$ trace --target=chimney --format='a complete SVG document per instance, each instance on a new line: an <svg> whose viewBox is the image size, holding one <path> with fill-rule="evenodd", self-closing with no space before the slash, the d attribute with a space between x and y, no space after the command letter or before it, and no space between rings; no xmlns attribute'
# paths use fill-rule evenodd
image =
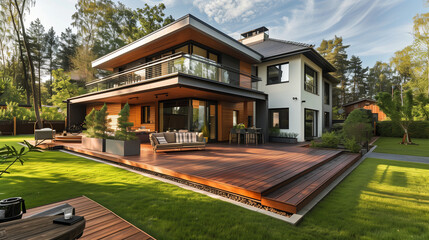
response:
<svg viewBox="0 0 429 240"><path fill-rule="evenodd" d="M262 42L268 38L269 37L267 28L263 26L263 27L258 28L241 34L241 36L244 38L238 40L240 41L240 42L246 45Z"/></svg>

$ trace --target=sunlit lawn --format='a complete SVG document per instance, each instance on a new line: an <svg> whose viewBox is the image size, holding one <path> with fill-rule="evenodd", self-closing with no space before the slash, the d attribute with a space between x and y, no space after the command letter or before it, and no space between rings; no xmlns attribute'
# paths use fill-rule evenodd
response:
<svg viewBox="0 0 429 240"><path fill-rule="evenodd" d="M385 137L381 137L373 144L378 145L374 152L396 154L405 155L424 156L429 157L429 139L413 138L412 137L412 141L418 145L404 145L400 144L402 139L400 138Z"/></svg>
<svg viewBox="0 0 429 240"><path fill-rule="evenodd" d="M33 152L24 166L17 165L12 168L11 173L0 180L0 199L22 195L29 208L49 203L84 195L89 197L103 205L158 239L429 239L429 165L376 159L367 159L306 216L297 227L281 221L240 207L127 171L60 152L49 151L42 154ZM20 140L20 138L2 137L0 143Z"/></svg>

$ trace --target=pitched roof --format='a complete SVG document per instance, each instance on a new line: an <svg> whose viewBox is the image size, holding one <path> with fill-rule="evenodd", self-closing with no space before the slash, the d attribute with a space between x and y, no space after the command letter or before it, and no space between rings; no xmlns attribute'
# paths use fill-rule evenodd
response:
<svg viewBox="0 0 429 240"><path fill-rule="evenodd" d="M264 41L252 44L250 44L247 46L263 55L264 58L268 58L279 55L306 49L312 48L313 46L308 44L289 41L280 40L278 39L269 38Z"/></svg>
<svg viewBox="0 0 429 240"><path fill-rule="evenodd" d="M247 45L247 46L263 55L263 61L267 61L280 58L299 54L303 54L311 60L323 68L327 72L333 72L337 70L331 64L316 51L313 49L314 45L303 43L298 42L281 40L272 38L268 38L262 41Z"/></svg>

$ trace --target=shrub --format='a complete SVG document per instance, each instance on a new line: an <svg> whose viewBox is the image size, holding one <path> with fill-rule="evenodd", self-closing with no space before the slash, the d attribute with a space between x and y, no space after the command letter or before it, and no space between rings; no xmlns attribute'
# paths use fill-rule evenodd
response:
<svg viewBox="0 0 429 240"><path fill-rule="evenodd" d="M89 114L85 117L84 127L86 128L86 131L83 132L87 135L87 137L91 138L95 138L96 137L95 132L94 125L95 127L95 116L96 110L93 108Z"/></svg>
<svg viewBox="0 0 429 240"><path fill-rule="evenodd" d="M381 121L383 122L378 122L376 126L376 131L378 136L389 137L403 137L404 132L402 128L397 124L391 121ZM411 138L429 138L429 121L416 121L411 123L408 130Z"/></svg>
<svg viewBox="0 0 429 240"><path fill-rule="evenodd" d="M355 139L359 144L367 140L371 137L372 127L372 115L369 110L361 109L356 109L350 113L346 120L345 119L343 130L346 138L351 138Z"/></svg>
<svg viewBox="0 0 429 240"><path fill-rule="evenodd" d="M311 147L316 147L333 148L337 148L340 141L340 139L338 135L334 132L326 132L324 133L323 133L321 138L321 142L317 142L313 141L311 143Z"/></svg>
<svg viewBox="0 0 429 240"><path fill-rule="evenodd" d="M344 145L346 148L347 149L354 153L359 153L361 149L361 146L355 139L351 138L347 138L349 139L345 139L344 144Z"/></svg>
<svg viewBox="0 0 429 240"><path fill-rule="evenodd" d="M336 123L332 124L332 128L331 126L332 131L341 131L343 129L344 123Z"/></svg>
<svg viewBox="0 0 429 240"><path fill-rule="evenodd" d="M129 128L133 126L133 123L128 121L130 113L130 108L128 103L126 103L119 113L118 124L118 129L115 133L115 139L125 141L137 139L135 133L129 131Z"/></svg>

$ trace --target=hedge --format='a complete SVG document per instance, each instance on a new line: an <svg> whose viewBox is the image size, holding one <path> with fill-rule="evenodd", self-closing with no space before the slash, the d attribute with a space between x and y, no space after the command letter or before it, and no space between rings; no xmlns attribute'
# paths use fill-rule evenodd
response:
<svg viewBox="0 0 429 240"><path fill-rule="evenodd" d="M378 136L391 137L403 137L404 132L400 126L390 121L380 121L382 122L377 122L376 128L376 132ZM410 125L409 129L409 133L411 138L429 138L429 121L415 121Z"/></svg>

